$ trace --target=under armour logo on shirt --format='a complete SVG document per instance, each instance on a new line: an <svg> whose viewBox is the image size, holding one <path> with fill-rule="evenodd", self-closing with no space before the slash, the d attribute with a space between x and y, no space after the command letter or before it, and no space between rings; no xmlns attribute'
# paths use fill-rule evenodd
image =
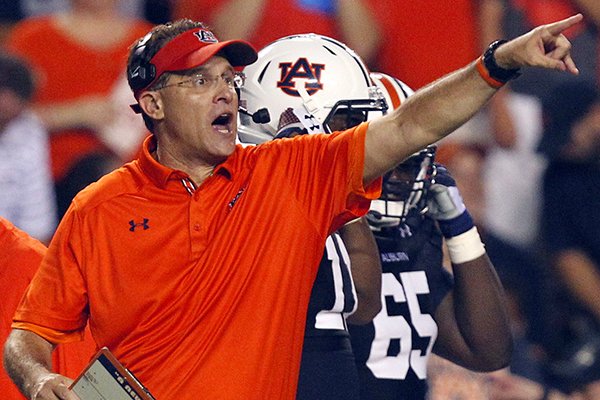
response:
<svg viewBox="0 0 600 400"><path fill-rule="evenodd" d="M150 228L149 224L148 226L149 219L145 218L144 218L142 222L137 223L133 220L130 220L129 222L130 228L128 229L132 232L135 232L136 228L143 228L143 230L146 230Z"/></svg>

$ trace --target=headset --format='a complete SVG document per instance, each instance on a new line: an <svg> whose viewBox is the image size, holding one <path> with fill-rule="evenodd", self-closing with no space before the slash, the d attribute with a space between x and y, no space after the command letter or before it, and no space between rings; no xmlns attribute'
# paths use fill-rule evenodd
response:
<svg viewBox="0 0 600 400"><path fill-rule="evenodd" d="M156 68L147 58L145 54L148 42L152 36L152 32L150 32L137 43L133 51L132 57L132 61L127 71L127 77L130 87L135 91L137 91L145 88L153 82L156 77Z"/></svg>

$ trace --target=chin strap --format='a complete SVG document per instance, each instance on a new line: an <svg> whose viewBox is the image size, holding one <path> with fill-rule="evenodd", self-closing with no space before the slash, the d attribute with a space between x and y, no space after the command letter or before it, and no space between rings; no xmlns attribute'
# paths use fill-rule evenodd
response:
<svg viewBox="0 0 600 400"><path fill-rule="evenodd" d="M296 89L302 98L305 111L301 116L297 115L302 123L309 129L309 133L314 133L315 131L324 132L324 122L327 116L323 107L317 100L310 96L306 90L301 84Z"/></svg>

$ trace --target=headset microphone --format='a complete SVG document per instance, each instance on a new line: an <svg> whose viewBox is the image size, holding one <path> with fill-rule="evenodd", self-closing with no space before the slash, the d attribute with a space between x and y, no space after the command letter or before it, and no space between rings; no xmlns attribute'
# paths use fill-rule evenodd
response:
<svg viewBox="0 0 600 400"><path fill-rule="evenodd" d="M251 113L245 108L241 106L239 106L238 110L243 114L251 117L253 122L259 124L265 124L270 122L270 116L269 112L266 108L262 108L253 113Z"/></svg>

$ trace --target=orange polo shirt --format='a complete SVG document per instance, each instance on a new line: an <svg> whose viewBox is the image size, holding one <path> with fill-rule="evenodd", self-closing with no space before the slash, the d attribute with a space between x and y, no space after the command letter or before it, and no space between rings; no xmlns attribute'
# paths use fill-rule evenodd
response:
<svg viewBox="0 0 600 400"><path fill-rule="evenodd" d="M33 330L53 342L76 340L89 314L90 329L99 346L106 346L141 380L158 399L291 399L295 397L307 307L312 286L327 235L349 220L366 213L371 199L379 197L380 181L363 189L362 180L366 123L351 130L327 135L310 135L270 142L256 147L238 148L192 195L183 187L188 175L158 164L149 154L155 143L150 136L139 159L109 174L80 193L62 221L42 265L17 312L12 326Z"/></svg>

